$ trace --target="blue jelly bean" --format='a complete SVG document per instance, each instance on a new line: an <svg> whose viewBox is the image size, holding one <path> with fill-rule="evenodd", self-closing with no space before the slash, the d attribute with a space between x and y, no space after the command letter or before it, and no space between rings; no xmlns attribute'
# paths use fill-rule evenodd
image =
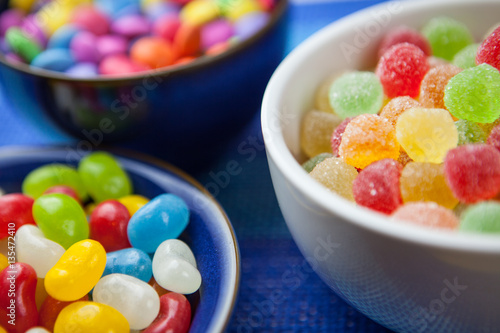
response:
<svg viewBox="0 0 500 333"><path fill-rule="evenodd" d="M189 221L189 209L183 199L173 194L162 194L152 200L136 212L132 217L129 222L127 230L129 240L133 247L141 249L148 253L154 252L159 245L164 241L168 239L177 238L185 229Z"/></svg>
<svg viewBox="0 0 500 333"><path fill-rule="evenodd" d="M140 0L94 0L94 5L100 10L106 14L111 17L122 9L131 5L135 5L140 6Z"/></svg>
<svg viewBox="0 0 500 333"><path fill-rule="evenodd" d="M77 78L92 78L97 76L98 74L98 69L96 64L90 63L79 63L69 68L65 73L69 76Z"/></svg>
<svg viewBox="0 0 500 333"><path fill-rule="evenodd" d="M126 249L120 250L107 253L107 260L105 269L103 275L104 276L109 274L118 273L129 275L137 278L148 283L152 276L152 261L149 255L145 252L136 248L128 248Z"/></svg>
<svg viewBox="0 0 500 333"><path fill-rule="evenodd" d="M69 49L71 41L75 35L79 33L81 29L73 25L68 24L63 26L54 32L50 38L47 45L47 49L54 48L60 48Z"/></svg>
<svg viewBox="0 0 500 333"><path fill-rule="evenodd" d="M54 49L48 49L42 52L33 59L31 66L54 71L63 72L76 64L75 60L73 56L69 50L56 48Z"/></svg>
<svg viewBox="0 0 500 333"><path fill-rule="evenodd" d="M146 6L144 9L144 12L147 18L152 22L154 22L161 17L167 14L173 14L178 15L180 11L180 6L174 3L168 2L156 2Z"/></svg>
<svg viewBox="0 0 500 333"><path fill-rule="evenodd" d="M131 4L122 8L116 12L112 14L112 19L114 20L123 16L136 15L141 15L141 7L137 4Z"/></svg>

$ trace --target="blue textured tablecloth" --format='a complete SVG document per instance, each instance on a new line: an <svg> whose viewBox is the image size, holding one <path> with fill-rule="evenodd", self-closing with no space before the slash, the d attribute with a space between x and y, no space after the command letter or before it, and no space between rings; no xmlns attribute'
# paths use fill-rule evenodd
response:
<svg viewBox="0 0 500 333"><path fill-rule="evenodd" d="M236 137L229 142L220 156L193 176L206 186L211 186L219 173L224 172L229 161L235 161L241 166L240 173L230 178L227 186L221 187L214 193L218 201L222 204L234 226L239 241L242 258L240 295L227 331L231 332L388 332L389 331L359 313L334 294L312 271L292 240L279 209L270 178L260 128L260 120L258 112L251 123ZM3 91L0 84L0 146L13 145L36 145L69 144L74 140L56 128L40 114L39 119L29 119L17 110L13 109ZM287 44L287 52L318 29L339 18L357 10L381 1L377 0L366 1L303 0L291 3L289 28ZM238 148L243 144L246 154L240 154Z"/></svg>

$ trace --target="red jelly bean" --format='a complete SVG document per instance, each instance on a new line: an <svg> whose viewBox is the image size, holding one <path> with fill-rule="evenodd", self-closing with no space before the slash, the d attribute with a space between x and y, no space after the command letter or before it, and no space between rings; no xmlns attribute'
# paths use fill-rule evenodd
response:
<svg viewBox="0 0 500 333"><path fill-rule="evenodd" d="M499 70L500 70L500 27L498 27L485 39L478 49L476 57L476 63L478 64L485 63L489 64Z"/></svg>
<svg viewBox="0 0 500 333"><path fill-rule="evenodd" d="M32 208L34 201L33 199L22 194L8 194L0 197L0 239L14 235L15 231L21 226L25 224L36 224L32 215Z"/></svg>
<svg viewBox="0 0 500 333"><path fill-rule="evenodd" d="M155 333L172 332L181 333L188 332L191 320L191 309L190 304L184 295L172 292L160 296L160 310L159 314L153 323L141 333Z"/></svg>
<svg viewBox="0 0 500 333"><path fill-rule="evenodd" d="M38 312L35 299L37 280L37 276L35 271L30 265L23 263L14 263L5 268L0 274L0 325L6 329L10 333L23 333L30 328L38 324Z"/></svg>
<svg viewBox="0 0 500 333"><path fill-rule="evenodd" d="M465 203L473 203L492 198L500 191L500 153L495 147L485 144L471 144L458 147L449 151L446 156L444 162L444 168L446 181L456 198Z"/></svg>
<svg viewBox="0 0 500 333"><path fill-rule="evenodd" d="M426 38L418 31L413 29L406 26L400 26L394 29L393 29L386 34L383 38L379 46L379 53L378 51L379 58L382 57L385 52L393 46L397 44L406 42L414 45L418 47L423 51L426 56L430 56L432 52L430 45Z"/></svg>
<svg viewBox="0 0 500 333"><path fill-rule="evenodd" d="M56 319L60 312L68 305L78 301L88 301L89 299L88 295L86 295L80 299L74 301L68 302L60 301L54 298L49 295L45 300L42 305L40 309L39 316L39 326L42 326L46 328L50 331L53 332Z"/></svg>
<svg viewBox="0 0 500 333"><path fill-rule="evenodd" d="M422 79L430 68L425 54L422 50L413 44L406 43L402 43L393 46L384 53L377 66L376 73L383 85L385 94L390 98L407 95L413 98L418 96Z"/></svg>
<svg viewBox="0 0 500 333"><path fill-rule="evenodd" d="M68 195L69 196L76 200L77 202L81 203L81 202L76 191L72 188L67 186L60 185L58 186L54 186L48 189L43 193L46 194L51 194L55 193Z"/></svg>
<svg viewBox="0 0 500 333"><path fill-rule="evenodd" d="M354 117L351 117L344 119L335 129L332 134L331 140L330 141L332 149L333 156L335 157L339 157L339 148L342 138L343 133L344 133L346 128L349 123L353 118Z"/></svg>
<svg viewBox="0 0 500 333"><path fill-rule="evenodd" d="M361 171L353 183L353 191L355 202L361 205L386 214L390 214L402 204L402 200L399 181L403 167L397 161L390 159L384 159L373 163Z"/></svg>
<svg viewBox="0 0 500 333"><path fill-rule="evenodd" d="M99 66L99 73L103 75L121 76L142 71L145 71L151 69L148 67L137 63L133 61L125 55L121 54L114 54L106 57L102 60Z"/></svg>
<svg viewBox="0 0 500 333"><path fill-rule="evenodd" d="M131 247L127 234L127 227L130 219L130 215L126 207L121 203L115 200L108 200L99 204L94 210L91 215L89 224L90 230L90 238L99 241L103 246L107 252L117 251L118 250Z"/></svg>

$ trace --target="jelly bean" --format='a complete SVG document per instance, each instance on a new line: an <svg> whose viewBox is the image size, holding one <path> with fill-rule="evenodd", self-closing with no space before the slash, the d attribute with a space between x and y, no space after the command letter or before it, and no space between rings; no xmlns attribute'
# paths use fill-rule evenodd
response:
<svg viewBox="0 0 500 333"><path fill-rule="evenodd" d="M52 333L46 329L42 327L33 327L26 331L26 333Z"/></svg>
<svg viewBox="0 0 500 333"><path fill-rule="evenodd" d="M38 43L41 47L46 47L48 39L45 33L37 21L35 15L29 15L25 17L21 25L20 24L20 29L28 36Z"/></svg>
<svg viewBox="0 0 500 333"><path fill-rule="evenodd" d="M38 278L37 281L35 297L36 305L38 310L40 310L41 306L45 300L48 296L48 294L45 288L44 279L42 278Z"/></svg>
<svg viewBox="0 0 500 333"><path fill-rule="evenodd" d="M457 218L452 211L436 204L433 202L413 202L404 205L397 209L391 216L392 220L406 222L418 225L425 226L432 228L441 229L456 230L458 226L459 222Z"/></svg>
<svg viewBox="0 0 500 333"><path fill-rule="evenodd" d="M8 236L14 236L16 231L22 226L28 224L36 224L33 218L32 212L32 208L34 201L33 199L22 194L9 194L0 196L0 239L6 238Z"/></svg>
<svg viewBox="0 0 500 333"><path fill-rule="evenodd" d="M51 3L48 3L44 6L35 14L37 20L40 24L46 35L50 37L53 33L66 24L70 22L73 10L67 2L63 5L55 6L51 6Z"/></svg>
<svg viewBox="0 0 500 333"><path fill-rule="evenodd" d="M241 16L235 23L235 28L234 26L235 34L240 40L245 40L251 37L266 26L270 19L270 15L266 12L254 12Z"/></svg>
<svg viewBox="0 0 500 333"><path fill-rule="evenodd" d="M38 312L35 300L35 295L37 279L35 270L29 265L25 263L15 263L4 269L0 274L0 325L4 327L9 333L15 332L23 333L28 329L38 324Z"/></svg>
<svg viewBox="0 0 500 333"><path fill-rule="evenodd" d="M127 234L127 228L130 217L129 212L125 206L116 200L107 200L96 206L91 215L89 225L91 238L100 242L107 252L120 250L131 246Z"/></svg>
<svg viewBox="0 0 500 333"><path fill-rule="evenodd" d="M149 284L134 277L122 274L114 274L104 276L96 285L93 292L93 298L95 302L106 304L118 310L127 320L131 329L143 329L149 326L158 315L160 307L160 299L156 292Z"/></svg>
<svg viewBox="0 0 500 333"><path fill-rule="evenodd" d="M47 49L35 57L31 63L31 67L41 68L47 70L55 71L59 72L63 72L67 70L75 64L76 60L73 55L69 50L63 49Z"/></svg>
<svg viewBox="0 0 500 333"><path fill-rule="evenodd" d="M198 56L200 51L201 35L201 31L199 27L194 25L186 24L182 24L178 29L174 38L173 47L176 57L180 58L188 56Z"/></svg>
<svg viewBox="0 0 500 333"><path fill-rule="evenodd" d="M329 190L351 201L354 201L352 189L352 184L354 180L358 175L358 173L356 169L339 158L332 157L326 159L315 167L310 173L311 177L323 185Z"/></svg>
<svg viewBox="0 0 500 333"><path fill-rule="evenodd" d="M88 238L89 234L89 226L85 214L81 205L69 196L62 194L48 194L38 198L33 205L33 216L39 228L48 239L58 243L66 249L78 241Z"/></svg>
<svg viewBox="0 0 500 333"><path fill-rule="evenodd" d="M121 54L106 56L101 62L99 66L99 74L104 75L121 76L142 71L150 69L148 67L134 62L125 55Z"/></svg>
<svg viewBox="0 0 500 333"><path fill-rule="evenodd" d="M115 34L123 36L127 38L132 38L148 34L150 30L150 23L147 19L140 15L129 15L121 17L114 21L111 25L111 32Z"/></svg>
<svg viewBox="0 0 500 333"><path fill-rule="evenodd" d="M99 242L92 240L84 240L74 244L68 249L54 266L50 269L45 278L45 286L48 293L52 297L62 301L73 301L78 299L89 293L99 280L103 273L106 263L106 252Z"/></svg>
<svg viewBox="0 0 500 333"><path fill-rule="evenodd" d="M151 3L147 3L147 0L143 1L142 0L143 12L146 16L151 22L155 22L159 19L168 15L177 17L180 11L180 7L178 4L171 2L155 1Z"/></svg>
<svg viewBox="0 0 500 333"><path fill-rule="evenodd" d="M53 333L80 332L107 333L130 333L130 326L126 319L119 311L108 305L85 301L79 301L66 306L60 313L55 323L54 329Z"/></svg>
<svg viewBox="0 0 500 333"><path fill-rule="evenodd" d="M467 208L461 216L459 230L463 231L481 233L500 233L500 220L497 218L500 214L500 206L499 202L487 201L486 202L482 202Z"/></svg>
<svg viewBox="0 0 500 333"><path fill-rule="evenodd" d="M462 49L473 42L473 38L467 27L462 23L448 17L435 17L428 22L422 29L422 33L428 40L431 46L433 55L443 58L450 61L452 60L454 55Z"/></svg>
<svg viewBox="0 0 500 333"><path fill-rule="evenodd" d="M139 249L133 248L129 248L121 250L107 253L107 257L106 266L103 275L107 275L117 273L129 275L148 283L152 276L152 263L151 259L147 253Z"/></svg>
<svg viewBox="0 0 500 333"><path fill-rule="evenodd" d="M181 241L176 239L169 239L160 244L153 258L153 275L157 283L164 288L171 291L184 294L190 294L196 292L199 288L201 284L201 275L197 268L195 257L188 245Z"/></svg>
<svg viewBox="0 0 500 333"><path fill-rule="evenodd" d="M220 14L219 8L214 1L206 0L193 0L186 4L182 9L180 13L180 17L182 22L195 26L200 26L205 24L217 18Z"/></svg>
<svg viewBox="0 0 500 333"><path fill-rule="evenodd" d="M153 287L160 297L165 294L172 292L170 291L169 291L159 285L154 278L153 276L148 283L149 284Z"/></svg>
<svg viewBox="0 0 500 333"><path fill-rule="evenodd" d="M54 193L64 194L69 196L78 202L80 202L80 199L78 195L74 189L68 186L60 185L50 187L42 194L56 194Z"/></svg>
<svg viewBox="0 0 500 333"><path fill-rule="evenodd" d="M64 48L69 49L71 41L75 35L81 32L81 28L70 24L68 24L63 26L53 33L48 41L47 48Z"/></svg>
<svg viewBox="0 0 500 333"><path fill-rule="evenodd" d="M418 47L423 51L426 56L430 56L432 52L430 44L424 36L416 30L409 27L403 25L392 29L387 33L384 36L379 44L378 55L379 58L383 56L385 52L391 48L391 47L400 43L409 43L414 45Z"/></svg>
<svg viewBox="0 0 500 333"><path fill-rule="evenodd" d="M201 28L201 49L206 50L218 43L224 42L233 36L233 25L228 21L223 19L219 19L209 23L205 25Z"/></svg>
<svg viewBox="0 0 500 333"><path fill-rule="evenodd" d="M183 199L173 194L162 194L153 199L133 215L129 222L127 231L129 240L133 247L143 250L148 253L153 253L162 242L167 239L176 238L184 231L189 221L189 209Z"/></svg>
<svg viewBox="0 0 500 333"><path fill-rule="evenodd" d="M143 37L136 41L133 45L130 51L131 59L136 62L154 69L164 67L173 64L174 60L174 54L170 44L161 38L157 37Z"/></svg>
<svg viewBox="0 0 500 333"><path fill-rule="evenodd" d="M119 199L117 200L121 203L126 207L130 214L130 216L132 216L141 208L149 202L149 201L150 200L143 196L139 195L131 195Z"/></svg>
<svg viewBox="0 0 500 333"><path fill-rule="evenodd" d="M22 10L25 12L29 12L31 9L36 0L10 0L9 5L13 8L21 9Z"/></svg>
<svg viewBox="0 0 500 333"><path fill-rule="evenodd" d="M166 40L166 41L173 42L175 35L181 24L181 22L177 15L169 14L159 17L155 22L153 28L153 33L158 36Z"/></svg>
<svg viewBox="0 0 500 333"><path fill-rule="evenodd" d="M98 75L98 69L96 65L97 64L89 63L81 63L73 66L66 70L65 73L66 74L71 77L78 78L92 78Z"/></svg>
<svg viewBox="0 0 500 333"><path fill-rule="evenodd" d="M229 20L235 21L247 14L263 10L262 9L258 2L250 0L233 0L229 1L225 0L226 5L224 9L225 15Z"/></svg>
<svg viewBox="0 0 500 333"><path fill-rule="evenodd" d="M19 27L21 24L24 17L23 11L13 8L15 9L10 9L3 11L0 15L0 36L3 37L8 29L12 27Z"/></svg>
<svg viewBox="0 0 500 333"><path fill-rule="evenodd" d="M44 327L52 332L54 330L54 326L57 318L60 312L67 306L75 302L80 301L88 301L89 297L86 295L79 299L75 301L70 302L66 302L60 301L54 298L49 295L45 300L42 305L39 311L39 325Z"/></svg>
<svg viewBox="0 0 500 333"><path fill-rule="evenodd" d="M97 202L101 202L108 199L115 199L132 194L132 185L128 176L114 157L107 153L103 152L95 152L84 157L79 163L78 172L84 184L92 198Z"/></svg>
<svg viewBox="0 0 500 333"><path fill-rule="evenodd" d="M17 27L12 27L7 30L5 35L5 39L10 46L13 51L17 54L24 60L30 64L34 58L42 52L41 46Z"/></svg>
<svg viewBox="0 0 500 333"><path fill-rule="evenodd" d="M213 45L207 49L206 48L205 55L210 56L215 56L224 52L230 47L230 42L228 41L224 41Z"/></svg>
<svg viewBox="0 0 500 333"><path fill-rule="evenodd" d="M306 172L310 173L314 168L315 166L323 161L328 158L332 157L334 156L330 153L321 153L311 158L304 163L303 162L302 166Z"/></svg>
<svg viewBox="0 0 500 333"><path fill-rule="evenodd" d="M118 35L105 35L98 38L96 43L96 47L99 54L104 57L111 55L120 54L125 54L127 50L128 46L127 40L123 37Z"/></svg>
<svg viewBox="0 0 500 333"><path fill-rule="evenodd" d="M79 27L92 33L93 35L98 36L103 35L109 32L110 27L110 23L108 17L96 8L92 6L81 6L76 10L74 10L72 15L71 22L75 25Z"/></svg>
<svg viewBox="0 0 500 333"><path fill-rule="evenodd" d="M160 297L160 310L158 316L150 326L141 333L155 333L170 332L185 333L189 330L191 319L191 308L190 304L184 295L171 292Z"/></svg>
<svg viewBox="0 0 500 333"><path fill-rule="evenodd" d="M36 199L44 193L48 188L58 185L64 185L72 188L77 192L80 199L83 202L88 199L88 194L79 175L74 168L60 164L50 164L38 168L29 173L25 178L22 185L23 193Z"/></svg>
<svg viewBox="0 0 500 333"><path fill-rule="evenodd" d="M65 249L57 243L46 238L42 232L35 225L24 225L17 231L16 236L17 257L18 261L30 264L35 270L39 278L44 278L46 274L57 262L64 253Z"/></svg>
<svg viewBox="0 0 500 333"><path fill-rule="evenodd" d="M305 115L302 122L300 141L301 147L308 157L312 157L322 153L326 153L331 151L331 145L330 141L332 133L337 126L343 121L335 114L312 110Z"/></svg>
<svg viewBox="0 0 500 333"><path fill-rule="evenodd" d="M97 37L93 34L87 31L83 31L76 34L71 41L70 46L71 53L76 61L79 62L98 63L101 59L101 55L96 47L97 43Z"/></svg>
<svg viewBox="0 0 500 333"><path fill-rule="evenodd" d="M9 265L7 257L3 254L0 253L0 271L1 271Z"/></svg>

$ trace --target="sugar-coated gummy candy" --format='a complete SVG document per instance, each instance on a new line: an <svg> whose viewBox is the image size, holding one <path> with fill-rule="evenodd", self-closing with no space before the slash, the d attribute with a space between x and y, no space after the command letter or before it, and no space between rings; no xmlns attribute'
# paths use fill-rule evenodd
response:
<svg viewBox="0 0 500 333"><path fill-rule="evenodd" d="M402 113L408 109L416 107L420 107L422 106L419 102L412 98L408 96L399 96L390 100L382 109L379 115L383 118L387 119L393 126L396 126L397 121L399 117Z"/></svg>
<svg viewBox="0 0 500 333"><path fill-rule="evenodd" d="M456 147L458 143L458 133L452 118L447 110L442 109L424 108L410 108L400 115L396 124L396 133L397 139L403 148L412 159L417 162L422 162L441 163L449 150Z"/></svg>
<svg viewBox="0 0 500 333"><path fill-rule="evenodd" d="M455 123L458 133L458 145L461 145L477 143L483 143L487 141L487 136L484 130L476 123L467 120L459 119Z"/></svg>
<svg viewBox="0 0 500 333"><path fill-rule="evenodd" d="M310 173L311 177L323 185L329 190L351 201L354 201L352 189L352 184L354 180L358 175L357 170L352 166L346 163L340 158L331 157L325 160L317 165Z"/></svg>
<svg viewBox="0 0 500 333"><path fill-rule="evenodd" d="M142 333L161 333L166 332L187 333L189 329L191 320L191 307L189 302L184 295L175 292L171 292L160 296L160 310L157 317L149 327L145 329Z"/></svg>
<svg viewBox="0 0 500 333"><path fill-rule="evenodd" d="M445 91L444 100L446 107L455 117L481 123L491 123L500 117L500 100L498 97L500 94L500 74L498 70L487 64L482 64L475 67L467 69L451 78L446 86Z"/></svg>
<svg viewBox="0 0 500 333"><path fill-rule="evenodd" d="M445 87L450 79L462 71L460 68L450 64L437 66L429 70L421 82L419 100L423 107L428 108L436 108L445 109L444 96Z"/></svg>
<svg viewBox="0 0 500 333"><path fill-rule="evenodd" d="M61 311L55 323L54 329L54 333L67 333L69 327L73 332L114 333L130 333L130 327L126 318L117 310L110 306L96 302L80 301L68 305Z"/></svg>
<svg viewBox="0 0 500 333"><path fill-rule="evenodd" d="M103 275L107 275L117 273L129 275L148 283L152 276L152 262L150 256L145 252L139 249L133 248L128 248L107 253L107 259L105 269Z"/></svg>
<svg viewBox="0 0 500 333"><path fill-rule="evenodd" d="M337 115L344 119L348 117L352 117L367 113L370 114L375 114L379 112L383 102L383 89L378 77L373 72L348 72L335 80L331 86L329 93L330 102L331 106Z"/></svg>
<svg viewBox="0 0 500 333"><path fill-rule="evenodd" d="M339 157L339 148L342 138L344 132L348 124L353 118L354 117L349 117L345 119L344 119L334 130L331 136L330 141L331 148L333 156L335 157Z"/></svg>
<svg viewBox="0 0 500 333"><path fill-rule="evenodd" d="M129 247L131 247L127 234L127 228L130 218L130 214L127 208L121 203L115 200L107 200L97 205L90 216L89 224L90 234L90 238L91 238L100 242L107 252L115 251Z"/></svg>
<svg viewBox="0 0 500 333"><path fill-rule="evenodd" d="M330 139L333 131L342 121L339 117L334 114L314 110L310 110L304 117L302 121L300 141L302 149L308 157L313 157L319 154L329 152L331 151Z"/></svg>
<svg viewBox="0 0 500 333"><path fill-rule="evenodd" d="M47 239L57 242L66 249L77 242L88 238L89 234L89 228L86 216L81 205L72 198L64 194L48 194L40 197L33 203L33 216L36 223Z"/></svg>
<svg viewBox="0 0 500 333"><path fill-rule="evenodd" d="M458 52L468 45L473 43L473 38L468 28L462 23L449 17L442 16L440 17L435 17L428 21L422 29L422 33L430 43L433 55L451 61L456 53Z"/></svg>
<svg viewBox="0 0 500 333"><path fill-rule="evenodd" d="M409 43L414 45L418 47L423 51L426 56L430 56L432 54L431 47L429 43L425 37L418 31L414 29L407 26L402 25L394 28L385 34L380 43L378 51L378 58L382 57L385 52L393 46L397 44L404 43Z"/></svg>
<svg viewBox="0 0 500 333"><path fill-rule="evenodd" d="M35 41L17 27L12 27L7 30L5 35L5 39L8 43L14 52L18 55L24 60L29 63L38 55L42 52L42 47Z"/></svg>
<svg viewBox="0 0 500 333"><path fill-rule="evenodd" d="M92 198L97 202L101 202L110 199L117 199L132 194L132 185L128 176L114 157L108 153L102 152L95 152L84 157L80 162L78 168L78 172L82 180L85 187Z"/></svg>
<svg viewBox="0 0 500 333"><path fill-rule="evenodd" d="M58 316L61 311L67 306L72 303L79 301L88 301L89 299L87 294L79 299L75 301L71 301L67 302L57 300L49 295L47 297L43 302L39 310L39 321L38 325L42 326L49 330L49 332L53 332L55 323Z"/></svg>
<svg viewBox="0 0 500 333"><path fill-rule="evenodd" d="M60 164L48 164L35 169L28 174L23 181L22 185L23 193L36 199L42 195L45 191L54 186L61 185L67 186L73 188L78 194L80 200L84 202L88 199L88 193L77 171L73 167Z"/></svg>
<svg viewBox="0 0 500 333"><path fill-rule="evenodd" d="M498 126L493 127L489 134L486 142L490 145L494 146L496 149L500 151L500 125L496 125ZM0 201L1 203L1 199L0 197ZM1 208L0 211L1 212Z"/></svg>
<svg viewBox="0 0 500 333"><path fill-rule="evenodd" d="M391 216L392 220L410 223L437 229L441 229L456 230L458 227L459 221L452 211L433 202L412 202L400 206Z"/></svg>
<svg viewBox="0 0 500 333"><path fill-rule="evenodd" d="M93 299L95 302L108 305L118 310L127 320L131 329L140 330L149 326L158 315L160 308L160 300L158 295L154 289L148 283L131 276L122 274L115 273L107 275L100 279L93 291Z"/></svg>
<svg viewBox="0 0 500 333"><path fill-rule="evenodd" d="M405 203L422 201L425 202L434 202L448 209L452 209L458 204L458 200L453 194L446 182L443 165L441 164L417 162L409 162L404 168L401 174L400 182L402 199Z"/></svg>
<svg viewBox="0 0 500 333"><path fill-rule="evenodd" d="M479 47L477 52L476 59L476 63L479 64L486 63L494 67L498 70L500 70L500 25L485 39Z"/></svg>
<svg viewBox="0 0 500 333"><path fill-rule="evenodd" d="M384 159L371 164L361 171L353 183L353 192L356 203L382 213L389 214L399 207L402 203L399 178L400 178L402 167L398 162L392 159Z"/></svg>
<svg viewBox="0 0 500 333"><path fill-rule="evenodd" d="M471 206L464 211L460 219L459 231L482 233L500 233L500 219L497 217L500 216L500 203L493 201L485 201Z"/></svg>
<svg viewBox="0 0 500 333"><path fill-rule="evenodd" d="M388 120L377 115L369 114L363 114L351 120L344 131L339 149L339 156L348 164L361 169L376 161L387 158L397 159L399 155L400 146L396 137L396 132L393 126Z"/></svg>
<svg viewBox="0 0 500 333"><path fill-rule="evenodd" d="M106 263L106 252L100 243L93 240L87 239L74 244L63 254L59 260L47 273L44 281L46 290L50 296L62 301L73 301L78 299L89 293L99 280L104 271Z"/></svg>
<svg viewBox="0 0 500 333"><path fill-rule="evenodd" d="M310 173L314 168L315 166L323 161L328 158L332 157L334 156L330 153L321 153L311 158L302 164L302 166L306 172Z"/></svg>
<svg viewBox="0 0 500 333"><path fill-rule="evenodd" d="M42 232L37 226L28 224L21 227L16 234L16 250L17 260L31 265L35 270L39 278L44 278L46 274L57 262L66 250L59 244L46 238Z"/></svg>
<svg viewBox="0 0 500 333"><path fill-rule="evenodd" d="M452 64L460 68L464 69L474 67L477 65L476 62L476 57L477 51L479 47L479 44L475 43L476 44L471 44L465 47L456 54L455 55L452 60Z"/></svg>
<svg viewBox="0 0 500 333"><path fill-rule="evenodd" d="M28 224L36 225L36 223L33 218L32 212L32 208L34 201L32 198L19 193L13 193L0 196L0 240L9 236L14 236L14 233L22 226ZM11 223L15 224L13 229Z"/></svg>
<svg viewBox="0 0 500 333"><path fill-rule="evenodd" d="M330 103L330 99L329 95L330 89L333 83L333 82L342 75L336 74L328 76L326 79L324 79L316 90L314 101L314 106L317 110L325 112L335 113Z"/></svg>
<svg viewBox="0 0 500 333"><path fill-rule="evenodd" d="M139 195L128 195L130 196L126 196L119 199L117 200L121 203L126 207L129 212L130 216L132 216L141 208L150 201L149 200L149 199L143 196Z"/></svg>
<svg viewBox="0 0 500 333"><path fill-rule="evenodd" d="M173 194L162 194L153 199L135 213L131 218L129 222L127 231L129 240L132 246L140 249L148 253L153 253L161 243L167 239L176 238L183 232L189 222L190 211L187 205L183 199Z"/></svg>
<svg viewBox="0 0 500 333"><path fill-rule="evenodd" d="M446 180L454 195L461 201L467 203L475 203L482 200L486 200L495 197L500 190L500 152L493 146L485 144L463 145L448 152L444 161L444 167Z"/></svg>
<svg viewBox="0 0 500 333"><path fill-rule="evenodd" d="M157 283L164 288L171 291L183 294L191 294L197 291L200 287L202 280L200 272L198 271L195 257L188 245L181 241L176 239L168 239L160 244L153 258L153 275Z"/></svg>
<svg viewBox="0 0 500 333"><path fill-rule="evenodd" d="M421 81L429 69L429 65L425 53L415 45L407 43L402 43L395 45L386 51L379 61L376 68L375 72L379 79L383 87L385 94L390 98L401 96L409 96L413 98L418 97Z"/></svg>

